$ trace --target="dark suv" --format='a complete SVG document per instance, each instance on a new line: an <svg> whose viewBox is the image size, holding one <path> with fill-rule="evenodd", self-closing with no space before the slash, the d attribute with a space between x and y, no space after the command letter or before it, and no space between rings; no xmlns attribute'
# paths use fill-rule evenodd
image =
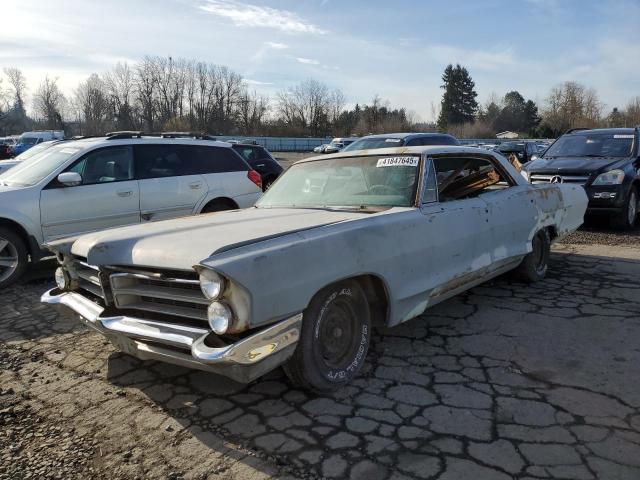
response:
<svg viewBox="0 0 640 480"><path fill-rule="evenodd" d="M451 135L439 133L393 133L389 134L369 135L361 138L342 149L343 152L358 150L406 146L443 145L460 145L459 141Z"/></svg>
<svg viewBox="0 0 640 480"><path fill-rule="evenodd" d="M263 191L266 191L282 172L283 168L273 156L263 147L258 145L245 143L236 143L231 147L244 158L254 170L261 174Z"/></svg>
<svg viewBox="0 0 640 480"><path fill-rule="evenodd" d="M640 127L634 128L578 129L571 130L554 142L541 157L526 164L523 170L524 174L531 183L580 183L585 187L589 200L587 214L600 214L609 216L612 226L630 229L634 227L638 214L640 191L640 162L639 141Z"/></svg>
<svg viewBox="0 0 640 480"><path fill-rule="evenodd" d="M538 149L535 143L531 141L510 141L499 144L494 150L507 157L512 154L516 155L519 162L524 164L528 162L532 159L531 157L538 154Z"/></svg>

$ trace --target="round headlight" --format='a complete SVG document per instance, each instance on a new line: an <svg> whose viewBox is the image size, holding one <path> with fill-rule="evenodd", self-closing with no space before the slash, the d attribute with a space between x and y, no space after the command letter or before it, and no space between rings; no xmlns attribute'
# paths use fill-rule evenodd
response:
<svg viewBox="0 0 640 480"><path fill-rule="evenodd" d="M216 334L221 335L227 332L232 320L232 313L230 309L226 304L219 302L214 302L209 305L207 312L208 316L208 321L212 329Z"/></svg>
<svg viewBox="0 0 640 480"><path fill-rule="evenodd" d="M69 289L70 285L70 276L62 267L58 267L55 272L55 280L57 287L61 290L65 290Z"/></svg>
<svg viewBox="0 0 640 480"><path fill-rule="evenodd" d="M201 270L199 278L201 289L206 298L212 300L217 298L224 292L225 286L224 278L212 270L204 269Z"/></svg>

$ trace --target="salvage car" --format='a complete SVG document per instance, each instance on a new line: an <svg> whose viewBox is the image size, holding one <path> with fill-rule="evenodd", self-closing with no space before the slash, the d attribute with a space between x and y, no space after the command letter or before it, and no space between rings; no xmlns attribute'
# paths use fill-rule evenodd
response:
<svg viewBox="0 0 640 480"><path fill-rule="evenodd" d="M371 325L395 326L422 314L429 307L500 274L513 270L525 281L541 280L546 274L551 243L580 226L588 199L579 185L561 184L530 185L504 157L485 150L461 147L406 147L363 152L359 151L305 159L291 166L253 208L110 230L50 243L60 263L55 275L57 286L43 295L42 302L72 312L127 354L215 372L246 383L281 365L294 383L316 392L329 392L349 383L362 368L371 339Z"/></svg>
<svg viewBox="0 0 640 480"><path fill-rule="evenodd" d="M573 129L559 138L538 158L527 163L523 169L523 173L532 184L557 183L569 183L581 185L585 188L589 199L587 214L607 218L612 227L623 229L633 229L636 224L640 210L640 127L635 128Z"/></svg>
<svg viewBox="0 0 640 480"><path fill-rule="evenodd" d="M123 225L143 223L189 215L252 206L262 193L261 177L229 144L195 138L178 138L172 133L162 136L152 136L134 132L119 132L107 137L87 138L56 144L0 174L0 288L6 287L19 279L29 265L51 254L42 248L44 243L60 238Z"/></svg>

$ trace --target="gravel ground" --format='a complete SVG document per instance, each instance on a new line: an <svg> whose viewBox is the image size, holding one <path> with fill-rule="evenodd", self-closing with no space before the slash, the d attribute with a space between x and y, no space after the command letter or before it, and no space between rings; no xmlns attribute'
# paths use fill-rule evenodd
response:
<svg viewBox="0 0 640 480"><path fill-rule="evenodd" d="M640 479L640 386L637 381L640 356L640 247L636 242L617 249L619 233L585 229L554 249L548 279L530 287L502 277L451 299L418 318L395 328L377 331L362 375L350 386L331 396L313 396L291 387L279 369L246 387L213 375L154 362L143 362L116 351L104 338L37 302L41 293L50 286L51 265L42 266L26 283L0 292L0 479L29 478L74 478L261 479L265 478L438 479L630 479ZM604 246L583 245L585 236L596 234Z"/></svg>

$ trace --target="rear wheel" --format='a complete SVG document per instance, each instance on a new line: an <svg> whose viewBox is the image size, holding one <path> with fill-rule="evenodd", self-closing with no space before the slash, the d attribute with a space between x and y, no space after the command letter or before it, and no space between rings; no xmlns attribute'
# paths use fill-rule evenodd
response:
<svg viewBox="0 0 640 480"><path fill-rule="evenodd" d="M21 237L14 232L8 229L0 227L0 288L6 287L12 284L20 278L26 269L28 264L28 252L25 244Z"/></svg>
<svg viewBox="0 0 640 480"><path fill-rule="evenodd" d="M284 366L284 370L293 382L309 390L320 393L326 393L336 390L349 383L360 371L364 363L370 341L371 327L371 315L366 295L358 282L351 280L337 283L320 291L313 299L304 313L300 338L294 354Z"/></svg>
<svg viewBox="0 0 640 480"><path fill-rule="evenodd" d="M632 187L624 206L621 212L613 217L612 216L611 223L614 228L628 229L629 230L634 228L638 216L639 200L639 196L636 187Z"/></svg>
<svg viewBox="0 0 640 480"><path fill-rule="evenodd" d="M526 282L535 282L541 280L545 277L548 268L548 264L550 253L550 239L548 229L543 229L536 233L532 240L532 251L524 257L521 263L517 268L515 272L518 278Z"/></svg>

